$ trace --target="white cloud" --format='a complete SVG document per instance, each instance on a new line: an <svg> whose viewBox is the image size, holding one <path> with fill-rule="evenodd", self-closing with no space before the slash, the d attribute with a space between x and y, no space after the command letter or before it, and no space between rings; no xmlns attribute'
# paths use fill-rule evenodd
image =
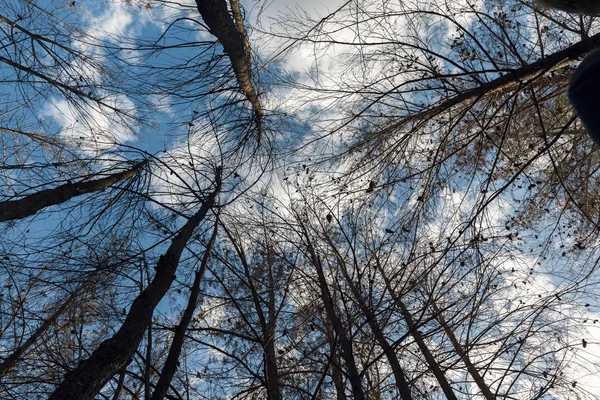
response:
<svg viewBox="0 0 600 400"><path fill-rule="evenodd" d="M51 118L60 128L60 135L80 151L89 155L102 152L110 149L119 144L134 141L138 126L134 121L135 115L135 108L133 104L126 96L118 95L107 95L102 100L103 105L90 103L81 105L76 105L64 99L56 99L50 102L42 112L42 116ZM122 110L122 113L114 110Z"/></svg>

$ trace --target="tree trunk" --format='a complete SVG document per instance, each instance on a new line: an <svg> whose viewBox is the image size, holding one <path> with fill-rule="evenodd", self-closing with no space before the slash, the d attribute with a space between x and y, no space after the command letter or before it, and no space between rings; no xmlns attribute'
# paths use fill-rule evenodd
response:
<svg viewBox="0 0 600 400"><path fill-rule="evenodd" d="M0 221L5 221L25 218L36 213L40 210L46 207L62 203L74 197L93 192L100 191L110 186L115 183L129 178L137 174L147 163L146 160L137 164L131 169L114 174L97 180L89 181L82 181L61 185L53 189L48 189L37 192L18 200L7 201L0 203Z"/></svg>
<svg viewBox="0 0 600 400"><path fill-rule="evenodd" d="M266 357L265 361L268 396L269 400L281 400L282 396L281 392L281 388L279 384L279 374L276 355L275 341L277 317L275 299L275 281L273 275L273 268L271 254L271 248L269 244L267 247L268 281L268 319L263 337L263 341L265 350Z"/></svg>
<svg viewBox="0 0 600 400"><path fill-rule="evenodd" d="M451 108L466 101L477 99L488 94L508 89L525 81L532 79L541 74L558 69L563 68L579 58L600 47L600 33L592 36L548 56L533 63L522 66L477 87L463 91L459 94L444 101L426 110L403 117L383 129L376 134L372 135L374 139L378 139L382 133L391 132L412 121L430 119Z"/></svg>
<svg viewBox="0 0 600 400"><path fill-rule="evenodd" d="M268 289L269 299L267 303L269 309L266 317L261 306L263 301L259 292L255 286L253 277L250 270L250 266L247 261L243 247L237 243L231 232L225 227L223 227L238 255L243 266L246 283L252 294L252 299L260 325L262 333L260 342L263 350L264 372L268 399L273 400L277 400L281 399L281 389L280 389L275 346L276 316L274 301L275 297L274 288L274 284L271 271L270 250L268 249L267 263L269 271L269 275L268 279L269 285Z"/></svg>
<svg viewBox="0 0 600 400"><path fill-rule="evenodd" d="M264 332L263 342L263 346L265 362L265 374L268 398L270 400L281 400L281 392L279 382L279 372L278 372L274 337L276 332L270 327Z"/></svg>
<svg viewBox="0 0 600 400"><path fill-rule="evenodd" d="M197 305L200 289L200 285L217 235L218 227L218 222L216 222L212 235L205 250L201 263L200 269L196 272L187 306L183 314L180 322L176 328L170 349L159 379L152 395L151 400L162 400L167 393L169 386L177 368L179 358L185 339L185 334L190 323Z"/></svg>
<svg viewBox="0 0 600 400"><path fill-rule="evenodd" d="M230 14L225 0L196 0L197 8L205 23L208 26L210 33L218 39L229 58L238 83L243 93L251 104L254 113L260 130L260 124L263 113L261 104L252 83L250 46L243 23L239 2L236 0L231 0L232 11L235 18L235 23Z"/></svg>
<svg viewBox="0 0 600 400"><path fill-rule="evenodd" d="M354 399L361 400L366 399L362 386L360 377L352 350L352 343L350 337L347 335L346 330L336 313L331 295L329 292L321 263L311 243L307 233L303 226L307 248L311 257L311 261L316 270L319 285L321 293L321 297L325 307L326 315L331 322L334 330L339 338L342 355L346 364L348 380L350 381Z"/></svg>
<svg viewBox="0 0 600 400"><path fill-rule="evenodd" d="M339 362L339 358L337 354L337 348L332 325L331 326L331 322L327 317L326 322L326 333L328 341L331 354L331 361L332 367L331 374L331 378L334 384L336 391L336 400L347 400L345 389L343 381L343 377Z"/></svg>
<svg viewBox="0 0 600 400"><path fill-rule="evenodd" d="M400 395L403 400L412 400L411 392L406 378L393 347L390 345L376 319L374 314L371 309L367 306L366 302L359 289L352 280L348 272L343 259L339 255L333 243L328 242L337 256L340 269L350 288L352 293L356 300L377 342L382 349L391 367Z"/></svg>
<svg viewBox="0 0 600 400"><path fill-rule="evenodd" d="M391 282L379 264L378 263L378 268L385 283L386 287L392 298L400 307L410 333L417 344L421 352L425 357L428 367L432 371L444 393L447 398L452 400L456 400L456 396L451 386L432 353L431 353L418 329L417 323L412 317L409 311L402 301L396 294L392 287Z"/></svg>
<svg viewBox="0 0 600 400"><path fill-rule="evenodd" d="M418 327L409 311L402 301L397 300L408 327L421 352L424 356L427 362L429 368L433 373L441 387L447 399L454 400L458 400L450 384L435 358L427 346L423 337L419 331Z"/></svg>
<svg viewBox="0 0 600 400"><path fill-rule="evenodd" d="M471 361L466 350L462 346L445 320L441 311L434 303L433 305L434 311L436 318L444 330L444 331L450 340L457 354L460 356L468 371L479 388L486 400L495 400L496 396L491 391L491 390L475 366Z"/></svg>
<svg viewBox="0 0 600 400"><path fill-rule="evenodd" d="M151 392L151 378L152 348L153 344L152 333L152 322L150 322L147 329L147 337L146 356L144 374L144 400L150 400Z"/></svg>
<svg viewBox="0 0 600 400"><path fill-rule="evenodd" d="M63 381L49 399L54 400L92 400L112 376L124 366L135 353L151 320L155 308L170 288L175 276L181 254L193 232L214 205L216 198L221 188L221 171L217 170L216 186L195 215L190 218L173 240L165 254L160 257L156 267L156 273L153 280L143 292L135 299L123 324L116 334L111 338L101 343L88 359L81 362L76 369L66 374Z"/></svg>

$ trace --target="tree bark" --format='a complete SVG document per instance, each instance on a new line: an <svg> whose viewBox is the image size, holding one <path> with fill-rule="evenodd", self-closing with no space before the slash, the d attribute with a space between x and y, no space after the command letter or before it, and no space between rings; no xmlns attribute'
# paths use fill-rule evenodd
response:
<svg viewBox="0 0 600 400"><path fill-rule="evenodd" d="M48 189L37 192L18 200L6 201L0 203L0 221L5 221L25 218L36 213L40 210L46 207L62 203L74 197L89 193L103 190L115 183L129 178L137 174L149 162L146 160L137 164L131 169L107 176L108 177L90 181L82 181L61 185L53 189Z"/></svg>
<svg viewBox="0 0 600 400"><path fill-rule="evenodd" d="M160 257L156 266L156 273L153 280L143 292L135 299L131 306L125 322L113 337L101 343L88 359L81 362L76 369L66 374L63 381L49 398L51 400L92 400L112 376L124 366L135 353L151 320L155 308L170 288L175 276L181 254L193 232L213 206L221 188L221 169L216 173L216 187L204 202L196 214L190 218L175 237L165 254Z"/></svg>
<svg viewBox="0 0 600 400"><path fill-rule="evenodd" d="M268 282L268 321L266 321L266 325L263 336L263 346L265 350L265 364L268 396L269 400L282 400L281 388L279 382L279 374L276 355L275 339L277 324L277 317L275 299L275 282L273 274L273 269L270 245L268 243L267 248Z"/></svg>
<svg viewBox="0 0 600 400"><path fill-rule="evenodd" d="M197 8L205 23L209 29L209 32L218 39L229 58L238 83L243 93L251 104L260 131L260 125L263 113L261 104L254 88L252 81L250 47L244 26L239 3L237 0L231 0L232 11L236 21L231 17L225 0L196 0Z"/></svg>
<svg viewBox="0 0 600 400"><path fill-rule="evenodd" d="M267 396L269 400L282 400L281 391L279 383L279 372L278 372L274 337L276 333L269 322L268 329L264 332L263 339L263 347L265 356L265 374L267 390Z"/></svg>
<svg viewBox="0 0 600 400"><path fill-rule="evenodd" d="M153 338L152 337L152 322L150 322L147 329L147 340L146 353L144 373L143 377L144 379L144 400L150 400L151 392L151 371Z"/></svg>
<svg viewBox="0 0 600 400"><path fill-rule="evenodd" d="M332 366L331 373L331 378L334 384L336 391L336 400L347 400L341 369L340 370L339 358L337 354L337 347L333 329L331 322L328 317L326 320L326 334L328 341L329 347L331 354L331 362Z"/></svg>
<svg viewBox="0 0 600 400"><path fill-rule="evenodd" d="M270 248L267 244L268 283L267 291L269 296L267 303L268 309L267 317L263 312L261 304L264 302L259 292L253 283L254 279L251 273L249 264L246 258L244 250L242 246L236 242L234 237L231 232L224 228L239 257L243 267L247 285L250 290L252 295L252 299L259 321L262 333L260 343L263 350L264 370L265 381L267 392L267 398L270 400L280 400L282 397L279 382L279 371L278 371L275 345L276 319L274 284L272 273L270 254Z"/></svg>
<svg viewBox="0 0 600 400"><path fill-rule="evenodd" d="M216 222L212 235L205 250L201 263L200 269L196 272L189 299L187 305L180 322L176 328L169 352L159 379L152 395L151 400L160 400L164 399L177 368L179 358L185 339L185 334L190 323L197 305L200 289L200 285L209 260L211 251L217 236L218 226L218 222Z"/></svg>
<svg viewBox="0 0 600 400"><path fill-rule="evenodd" d="M379 264L378 263L378 268L389 292L393 300L400 306L402 314L406 322L410 334L417 344L426 361L429 368L433 373L441 387L446 397L451 400L457 400L456 396L449 382L445 376L433 354L431 353L418 329L418 324L413 318L408 309L393 289L389 279Z"/></svg>

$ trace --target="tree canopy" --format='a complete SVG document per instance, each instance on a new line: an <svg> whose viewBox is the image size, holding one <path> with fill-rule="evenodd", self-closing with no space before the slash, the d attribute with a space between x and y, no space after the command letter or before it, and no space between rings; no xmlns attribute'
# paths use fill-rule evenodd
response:
<svg viewBox="0 0 600 400"><path fill-rule="evenodd" d="M600 22L597 17L569 14L524 0L399 1L341 0L325 4L311 2L116 0L109 2L0 0L0 141L0 398L5 399L403 399L599 399L597 377L600 366L600 181L600 154L570 105L566 92L577 63L600 47Z"/></svg>

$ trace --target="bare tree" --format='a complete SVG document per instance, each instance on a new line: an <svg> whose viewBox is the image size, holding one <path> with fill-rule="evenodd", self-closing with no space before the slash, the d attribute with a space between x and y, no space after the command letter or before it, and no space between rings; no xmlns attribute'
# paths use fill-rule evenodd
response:
<svg viewBox="0 0 600 400"><path fill-rule="evenodd" d="M320 15L294 7L275 15L264 1L246 9L238 0L177 3L162 0L112 2L91 12L87 2L56 2L43 7L30 1L0 2L0 86L5 94L0 107L0 282L0 397L10 399L48 396L52 399L133 398L159 399L292 398L320 399L595 398L584 372L593 367L585 357L597 344L590 332L598 322L598 153L567 102L566 89L576 62L600 47L598 18L570 15L517 0L456 3L347 1Z"/></svg>

